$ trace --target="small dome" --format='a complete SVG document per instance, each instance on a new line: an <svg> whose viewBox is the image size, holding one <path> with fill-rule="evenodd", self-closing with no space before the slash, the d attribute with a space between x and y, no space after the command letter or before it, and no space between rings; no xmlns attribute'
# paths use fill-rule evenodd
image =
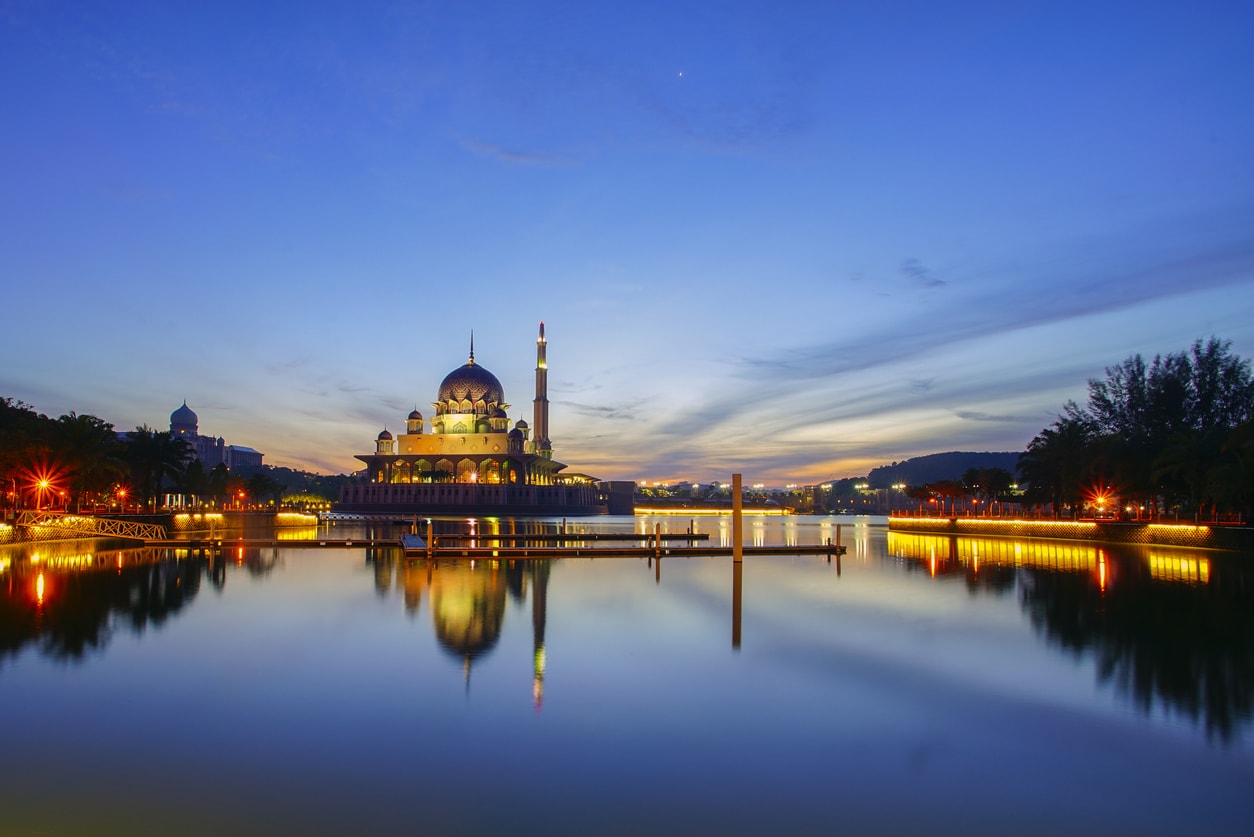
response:
<svg viewBox="0 0 1254 837"><path fill-rule="evenodd" d="M519 420L516 424L516 428L522 430L526 430L529 426L525 420Z"/></svg>
<svg viewBox="0 0 1254 837"><path fill-rule="evenodd" d="M422 414L415 408L408 416L408 420L422 420Z"/></svg>
<svg viewBox="0 0 1254 837"><path fill-rule="evenodd" d="M516 427L510 431L509 430L508 437L511 439L523 439L524 435L522 431Z"/></svg>
<svg viewBox="0 0 1254 837"><path fill-rule="evenodd" d="M198 421L198 417L196 413L190 409L184 401L181 407L172 412L170 416L170 421L171 425L195 425Z"/></svg>
<svg viewBox="0 0 1254 837"><path fill-rule="evenodd" d="M487 403L504 403L503 389L497 377L485 368L476 364L472 360L445 376L436 399L441 402L468 400L473 403L481 400Z"/></svg>
<svg viewBox="0 0 1254 837"><path fill-rule="evenodd" d="M384 429L385 430L381 431L377 438L378 441L392 440L393 438L392 434L388 430Z"/></svg>
<svg viewBox="0 0 1254 837"><path fill-rule="evenodd" d="M498 406L493 410L492 417L498 419L503 418L507 418L507 414L505 410Z"/></svg>

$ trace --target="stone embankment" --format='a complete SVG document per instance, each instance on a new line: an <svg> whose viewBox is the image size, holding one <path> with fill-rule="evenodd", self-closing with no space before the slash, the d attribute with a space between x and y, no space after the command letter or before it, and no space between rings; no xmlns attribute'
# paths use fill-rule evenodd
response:
<svg viewBox="0 0 1254 837"><path fill-rule="evenodd" d="M890 531L915 532L974 537L1037 538L1183 547L1254 552L1254 529L1245 526L1081 520L1041 520L967 517L894 517L889 520Z"/></svg>

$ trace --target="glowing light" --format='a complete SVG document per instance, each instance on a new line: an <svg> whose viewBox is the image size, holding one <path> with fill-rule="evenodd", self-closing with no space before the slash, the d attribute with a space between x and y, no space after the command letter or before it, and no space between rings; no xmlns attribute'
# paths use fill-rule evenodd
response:
<svg viewBox="0 0 1254 837"><path fill-rule="evenodd" d="M734 512L729 508L653 508L636 506L635 511L636 516L671 516L680 515L685 516L702 515L731 516ZM774 507L770 508L744 508L741 512L746 516L778 516L791 514L791 511L783 507Z"/></svg>
<svg viewBox="0 0 1254 837"><path fill-rule="evenodd" d="M1203 558L1199 558L1151 553L1149 560L1151 576L1158 579L1205 584L1209 582L1209 561Z"/></svg>
<svg viewBox="0 0 1254 837"><path fill-rule="evenodd" d="M45 582L44 575L41 571L37 577L36 588L38 604L42 605L44 601L45 587Z"/></svg>

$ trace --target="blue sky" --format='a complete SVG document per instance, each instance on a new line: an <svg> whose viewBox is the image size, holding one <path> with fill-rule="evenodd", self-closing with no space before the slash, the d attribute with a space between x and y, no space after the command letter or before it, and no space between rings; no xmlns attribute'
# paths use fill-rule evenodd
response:
<svg viewBox="0 0 1254 837"><path fill-rule="evenodd" d="M199 413L201 430L266 452L266 462L334 473L352 469L384 425L396 431L415 404L426 412L443 376L464 361L472 328L478 361L501 378L515 418L531 418L536 325L547 322L554 451L575 470L610 478L806 482L862 474L875 465L942 450L1019 450L1096 376L1128 355L1172 352L1215 334L1254 357L1254 8L1247 3L515 3L129 3L0 2L0 277L0 392L49 413L94 413L123 428L164 425L184 399Z"/></svg>

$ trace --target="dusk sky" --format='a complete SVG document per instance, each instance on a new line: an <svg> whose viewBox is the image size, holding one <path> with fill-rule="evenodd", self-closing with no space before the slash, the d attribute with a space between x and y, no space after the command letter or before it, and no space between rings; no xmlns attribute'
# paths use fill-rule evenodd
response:
<svg viewBox="0 0 1254 837"><path fill-rule="evenodd" d="M573 470L608 478L816 482L918 455L951 450L1019 451L1096 377L1131 353L1172 353L1214 334L1254 357L1254 6L1248 2L912 3L666 2L205 3L0 1L0 278L0 392L48 414L93 413L121 428L164 427L185 398L206 433L263 451L269 464L336 473L357 469L380 429L400 430L414 405L427 414L443 376L465 362L472 328L477 360L501 379L513 419L531 419L537 324L546 322L554 453Z"/></svg>

